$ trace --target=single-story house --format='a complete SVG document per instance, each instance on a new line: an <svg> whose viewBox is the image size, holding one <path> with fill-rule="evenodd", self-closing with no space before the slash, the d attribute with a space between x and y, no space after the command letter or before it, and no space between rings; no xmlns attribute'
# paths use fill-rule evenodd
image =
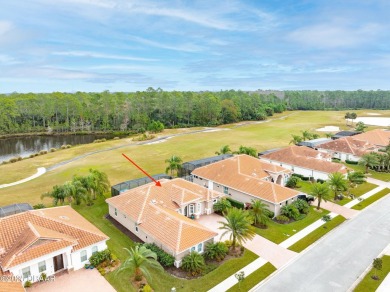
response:
<svg viewBox="0 0 390 292"><path fill-rule="evenodd" d="M326 143L330 141L332 141L332 139L326 138L318 138L316 139L309 140L303 141L298 143L298 146L304 146L309 147L314 149L318 148L320 144Z"/></svg>
<svg viewBox="0 0 390 292"><path fill-rule="evenodd" d="M357 140L353 137L339 138L341 139L331 140L330 142L319 145L317 148L318 151L330 154L334 158L340 159L342 161L347 161L345 160L353 161L357 162L365 154L375 151L377 151L377 147L365 141Z"/></svg>
<svg viewBox="0 0 390 292"><path fill-rule="evenodd" d="M261 156L260 159L266 162L286 168L296 173L310 178L316 179L327 180L330 173L339 172L347 176L348 168L341 164L331 162L331 155L327 153L321 152L305 146L295 146L295 145Z"/></svg>
<svg viewBox="0 0 390 292"><path fill-rule="evenodd" d="M199 218L200 215L206 215L214 212L213 205L221 198L225 196L221 193L208 189L185 180L179 178L171 180L160 180L161 187L157 186L153 183L148 184L123 192L119 195L106 200L109 206L109 212L110 216L121 224L143 241L149 243L154 243L162 249L175 257L175 266L179 268L183 257L192 251L203 252L206 244L213 241L218 234L212 231L193 220Z"/></svg>
<svg viewBox="0 0 390 292"><path fill-rule="evenodd" d="M8 216L0 219L0 269L2 274L11 275L24 282L28 281L33 282L39 281L43 272L49 277L61 271L68 270L77 270L84 267L90 257L94 252L103 250L107 248L106 243L108 237L69 206L32 210L17 214Z"/></svg>
<svg viewBox="0 0 390 292"><path fill-rule="evenodd" d="M332 138L334 140L346 137L349 137L357 135L361 133L362 132L356 131L341 131L339 132L338 132L330 138Z"/></svg>
<svg viewBox="0 0 390 292"><path fill-rule="evenodd" d="M192 173L193 182L206 187L210 190L214 190L222 192L229 197L243 203L251 203L252 200L260 200L268 205L269 209L277 216L280 212L281 206L286 205L296 200L300 192L289 188L283 187L292 173L292 171L272 164L263 162L256 158L246 155L238 155L231 158L202 167L195 169Z"/></svg>
<svg viewBox="0 0 390 292"><path fill-rule="evenodd" d="M384 148L390 144L390 132L389 130L381 129L373 129L375 130L368 131L357 135L353 137L354 139L358 140L365 141L378 147L379 148Z"/></svg>

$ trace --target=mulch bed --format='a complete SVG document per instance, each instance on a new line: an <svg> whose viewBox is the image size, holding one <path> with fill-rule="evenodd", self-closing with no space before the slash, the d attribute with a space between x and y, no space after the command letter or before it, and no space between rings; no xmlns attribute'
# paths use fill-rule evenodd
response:
<svg viewBox="0 0 390 292"><path fill-rule="evenodd" d="M108 214L104 217L108 220L118 229L132 240L133 242L144 243L144 241L143 241L121 224Z"/></svg>

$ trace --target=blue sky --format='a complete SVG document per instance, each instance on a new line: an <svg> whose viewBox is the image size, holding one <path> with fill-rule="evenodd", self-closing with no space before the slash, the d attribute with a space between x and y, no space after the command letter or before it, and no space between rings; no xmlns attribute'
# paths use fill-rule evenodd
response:
<svg viewBox="0 0 390 292"><path fill-rule="evenodd" d="M304 0L242 1L178 1L86 0L0 0L0 92L104 91L130 91L143 90L150 87L172 90L274 89L365 90L390 89L390 1Z"/></svg>

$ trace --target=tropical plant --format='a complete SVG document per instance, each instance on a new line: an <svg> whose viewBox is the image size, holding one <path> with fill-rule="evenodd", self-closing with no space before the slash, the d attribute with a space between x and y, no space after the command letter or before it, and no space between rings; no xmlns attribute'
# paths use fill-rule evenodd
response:
<svg viewBox="0 0 390 292"><path fill-rule="evenodd" d="M287 205L286 205L281 208L281 214L289 218L296 220L299 218L300 214L299 210L297 209L295 205L291 204Z"/></svg>
<svg viewBox="0 0 390 292"><path fill-rule="evenodd" d="M367 175L369 167L370 168L372 168L378 165L379 163L379 162L376 156L372 153L366 153L368 154L364 154L359 161L359 164L364 166L365 168L365 172Z"/></svg>
<svg viewBox="0 0 390 292"><path fill-rule="evenodd" d="M292 140L290 140L289 144L293 144L296 145L303 141L303 138L301 136L292 134L291 137L292 135Z"/></svg>
<svg viewBox="0 0 390 292"><path fill-rule="evenodd" d="M318 202L317 209L318 210L320 209L320 205L322 200L324 200L326 203L331 197L331 196L329 192L329 188L327 184L325 183L316 183L312 185L312 188L310 194L311 195L315 197L317 197Z"/></svg>
<svg viewBox="0 0 390 292"><path fill-rule="evenodd" d="M111 261L112 257L111 251L107 249L104 250L95 252L89 259L90 264L96 267L103 262L107 261Z"/></svg>
<svg viewBox="0 0 390 292"><path fill-rule="evenodd" d="M295 188L299 185L298 184L301 180L299 177L295 176L290 176L290 177L287 182L286 185L286 187L291 188Z"/></svg>
<svg viewBox="0 0 390 292"><path fill-rule="evenodd" d="M240 145L239 150L234 153L239 154L245 154L250 156L257 157L257 153L256 149L252 147L248 147Z"/></svg>
<svg viewBox="0 0 390 292"><path fill-rule="evenodd" d="M238 282L239 287L238 289L240 292L241 288L241 283L244 281L245 277L245 273L244 271L240 271L240 272L235 274L235 276Z"/></svg>
<svg viewBox="0 0 390 292"><path fill-rule="evenodd" d="M331 216L328 214L324 215L323 215L321 219L323 221L326 223L330 221L331 221Z"/></svg>
<svg viewBox="0 0 390 292"><path fill-rule="evenodd" d="M221 147L220 150L215 152L216 155L219 155L232 153L232 151L229 146L230 145L225 145Z"/></svg>
<svg viewBox="0 0 390 292"><path fill-rule="evenodd" d="M351 187L355 186L355 185L364 183L366 181L366 177L364 173L362 172L357 171L355 172L349 172L347 178L349 182Z"/></svg>
<svg viewBox="0 0 390 292"><path fill-rule="evenodd" d="M365 125L364 122L361 121L357 123L355 127L355 130L359 132L364 132L365 130L368 126Z"/></svg>
<svg viewBox="0 0 390 292"><path fill-rule="evenodd" d="M310 209L310 207L307 201L306 200L298 199L293 204L298 210L300 213L305 214L309 213Z"/></svg>
<svg viewBox="0 0 390 292"><path fill-rule="evenodd" d="M178 172L181 168L182 159L180 157L173 155L170 158L165 160L166 163L168 163L168 166L165 171L168 175L169 170L171 174L172 177L174 173L174 171Z"/></svg>
<svg viewBox="0 0 390 292"><path fill-rule="evenodd" d="M205 257L212 260L215 259L218 261L220 261L224 259L228 252L228 248L226 244L223 242L216 242L214 243L210 243L206 245L205 254L204 252Z"/></svg>
<svg viewBox="0 0 390 292"><path fill-rule="evenodd" d="M309 130L303 130L305 131L301 131L302 135L303 142L304 141L313 139L313 134L308 131Z"/></svg>
<svg viewBox="0 0 390 292"><path fill-rule="evenodd" d="M89 188L92 192L92 196L94 200L98 196L103 197L105 192L108 192L110 189L110 183L106 174L96 169L89 169L88 182L89 180Z"/></svg>
<svg viewBox="0 0 390 292"><path fill-rule="evenodd" d="M93 205L93 201L91 185L91 178L90 176L86 176L74 175L72 179L72 183L75 185L77 185L86 190L86 191L82 199L86 202L87 206L89 206Z"/></svg>
<svg viewBox="0 0 390 292"><path fill-rule="evenodd" d="M227 222L219 222L222 226L219 227L219 229L225 230L221 236L222 238L225 234L229 234L230 238L232 241L232 248L235 249L237 245L237 243L241 244L253 238L255 235L254 227L252 226L253 220L248 212L244 210L235 208L230 208L224 216Z"/></svg>
<svg viewBox="0 0 390 292"><path fill-rule="evenodd" d="M59 204L62 205L64 204L66 198L70 202L71 199L70 194L64 191L64 187L62 185L60 186L56 185L52 188L54 189L50 192L47 192L41 195L41 199L48 197L53 199L53 205L56 206Z"/></svg>
<svg viewBox="0 0 390 292"><path fill-rule="evenodd" d="M270 220L270 215L271 211L268 209L268 205L259 200L252 200L251 208L249 209L249 213L252 217L253 218L253 222L255 225L260 224L263 226L267 226L267 224L271 219Z"/></svg>
<svg viewBox="0 0 390 292"><path fill-rule="evenodd" d="M345 191L348 189L348 185L347 180L346 180L344 175L338 172L335 172L328 175L328 184L330 188L334 193L334 200L336 200L339 192Z"/></svg>
<svg viewBox="0 0 390 292"><path fill-rule="evenodd" d="M170 267L174 265L175 257L170 254L169 254L163 250L153 243L154 244L149 243L145 243L144 246L150 250L156 253L158 262L163 266L166 267Z"/></svg>
<svg viewBox="0 0 390 292"><path fill-rule="evenodd" d="M136 245L134 248L126 249L128 248L123 248L128 252L129 256L122 264L120 268L118 269L118 273L123 271L127 269L131 271L131 273L135 275L135 280L138 281L142 280L143 275L150 277L149 269L153 268L162 269L161 265L158 263L156 254L145 247Z"/></svg>
<svg viewBox="0 0 390 292"><path fill-rule="evenodd" d="M377 275L377 271L383 270L382 269L382 264L383 262L381 258L375 258L373 261L373 267L375 270L375 272L374 279L378 280L380 278Z"/></svg>
<svg viewBox="0 0 390 292"><path fill-rule="evenodd" d="M81 182L76 180L74 181L69 181L64 183L63 187L66 194L68 196L77 204L75 205L80 205L82 201L86 201L87 191L81 183Z"/></svg>
<svg viewBox="0 0 390 292"><path fill-rule="evenodd" d="M182 269L189 272L193 275L196 275L201 273L205 266L205 264L204 257L196 251L192 251L191 253L186 256L182 259Z"/></svg>
<svg viewBox="0 0 390 292"><path fill-rule="evenodd" d="M226 212L226 210L232 207L230 201L225 198L222 198L215 203L213 207L215 212L222 213Z"/></svg>

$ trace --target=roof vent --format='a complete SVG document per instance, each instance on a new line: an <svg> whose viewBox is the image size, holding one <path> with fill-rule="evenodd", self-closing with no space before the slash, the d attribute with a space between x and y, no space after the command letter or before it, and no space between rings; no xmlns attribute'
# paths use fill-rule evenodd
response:
<svg viewBox="0 0 390 292"><path fill-rule="evenodd" d="M59 216L59 218L65 220L69 220L69 217L65 216Z"/></svg>
<svg viewBox="0 0 390 292"><path fill-rule="evenodd" d="M154 198L151 202L152 204L156 204L157 202Z"/></svg>

